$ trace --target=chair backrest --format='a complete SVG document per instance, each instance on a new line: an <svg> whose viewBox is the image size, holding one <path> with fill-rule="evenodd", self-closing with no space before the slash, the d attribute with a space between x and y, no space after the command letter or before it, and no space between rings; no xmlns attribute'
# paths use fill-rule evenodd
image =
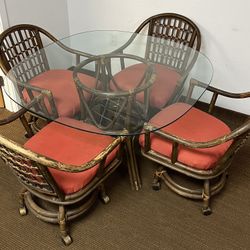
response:
<svg viewBox="0 0 250 250"><path fill-rule="evenodd" d="M21 183L23 185L28 189L34 192L51 196L53 196L62 200L64 199L64 194L62 193L47 169L47 165L46 162L50 164L56 164L43 157L38 155L31 151L24 148L20 145L0 135L0 158L10 167Z"/></svg>
<svg viewBox="0 0 250 250"><path fill-rule="evenodd" d="M47 58L43 50L40 50L44 47L41 35L42 34L46 36L55 41L57 40L53 36L43 29L37 26L28 24L19 24L11 27L7 29L0 34L0 57L1 61L0 66L6 75L9 70L13 69L14 77L22 82L26 82L35 76L49 69L49 66ZM20 62L24 62L18 66L17 66Z"/></svg>
<svg viewBox="0 0 250 250"><path fill-rule="evenodd" d="M171 67L180 69L178 71L184 71L187 64L190 59L191 48L198 51L200 50L201 42L201 37L199 29L193 21L186 17L178 14L172 13L163 13L156 15L152 16L147 19L136 29L135 33L139 33L143 30L147 28L147 34L152 38L148 39L146 54L146 58L153 62L158 63L162 63Z"/></svg>

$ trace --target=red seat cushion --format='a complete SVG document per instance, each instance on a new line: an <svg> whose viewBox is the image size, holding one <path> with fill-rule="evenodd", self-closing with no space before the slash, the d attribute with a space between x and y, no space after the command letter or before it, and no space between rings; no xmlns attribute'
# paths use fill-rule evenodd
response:
<svg viewBox="0 0 250 250"><path fill-rule="evenodd" d="M70 126L75 126L82 129L89 129L99 131L101 131L91 125L75 120L68 118L59 118L56 122L52 122L46 126L25 143L24 147L42 155L63 163L79 166L91 160L95 157L114 140L112 137L90 133L75 129L69 127L58 123L58 122L66 124ZM50 168L48 168L58 185L65 194L68 194L76 192L84 187L93 179L96 174L99 164L92 168L83 172L75 173L66 172ZM107 158L106 163L107 164L114 158L118 149L116 148L111 152Z"/></svg>
<svg viewBox="0 0 250 250"><path fill-rule="evenodd" d="M155 64L155 68L156 78L151 88L150 97L150 105L158 108L162 108L172 96L177 84L181 77L179 73L163 65L159 64ZM118 73L113 77L119 87L124 90L130 90L135 88L140 82L146 69L146 65L141 63L140 64L136 64L128 67ZM144 95L139 93L136 100L143 102ZM112 82L111 85L112 87Z"/></svg>
<svg viewBox="0 0 250 250"><path fill-rule="evenodd" d="M73 72L69 70L49 70L38 75L31 79L29 83L33 86L48 90L52 92L55 103L59 116L74 117L80 110L80 102L76 87L73 78ZM95 78L84 74L78 73L78 76L81 81L88 86L93 88L95 85ZM30 99L26 90L23 91L24 100L28 103ZM45 100L45 104L49 112L51 112L51 109L47 99ZM37 92L32 94L37 95Z"/></svg>
<svg viewBox="0 0 250 250"><path fill-rule="evenodd" d="M229 127L217 118L196 108L193 107L180 118L171 124L163 128L162 131L190 141L199 142L204 142L215 139L219 137L227 134L231 131ZM179 147L178 161L193 168L206 170L214 167L216 163L224 154L231 145L232 141L227 142L211 148L196 149L192 149L182 146ZM169 115L172 116L174 112L178 112L181 110L187 110L191 107L187 104L181 103L176 103L164 109L152 118L149 123L156 125L163 125L164 120L169 121ZM151 133L151 148L155 151L164 155L170 158L172 150L172 143L165 139L161 138L153 133ZM144 136L140 135L140 144L144 147Z"/></svg>

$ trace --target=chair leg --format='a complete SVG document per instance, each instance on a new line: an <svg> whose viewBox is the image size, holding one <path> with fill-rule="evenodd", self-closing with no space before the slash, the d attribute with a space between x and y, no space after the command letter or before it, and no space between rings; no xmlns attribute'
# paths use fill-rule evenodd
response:
<svg viewBox="0 0 250 250"><path fill-rule="evenodd" d="M65 207L61 205L59 205L59 222L60 232L63 243L67 246L71 244L72 243L72 239L70 235L68 234L66 226L66 222L67 218L66 219Z"/></svg>
<svg viewBox="0 0 250 250"><path fill-rule="evenodd" d="M31 127L28 122L25 116L23 115L19 118L23 125L26 131L25 136L27 138L31 138L34 134L31 128Z"/></svg>
<svg viewBox="0 0 250 250"><path fill-rule="evenodd" d="M136 190L136 191L140 190L142 186L141 179L137 162L135 151L135 136L128 136L126 139L126 144L125 144L127 163L130 181L132 190Z"/></svg>
<svg viewBox="0 0 250 250"><path fill-rule="evenodd" d="M22 216L27 215L28 210L27 209L25 205L24 197L26 192L28 191L24 188L23 188L20 193L19 196L19 214Z"/></svg>
<svg viewBox="0 0 250 250"><path fill-rule="evenodd" d="M164 171L163 168L159 168L161 169L158 169L155 173L153 177L152 188L153 190L157 191L161 189L161 176Z"/></svg>
<svg viewBox="0 0 250 250"><path fill-rule="evenodd" d="M34 116L31 114L30 115L29 121L28 121L31 128L32 128L35 133L38 133L36 132L40 131L40 129L37 125L37 121L40 119L38 117Z"/></svg>
<svg viewBox="0 0 250 250"><path fill-rule="evenodd" d="M99 189L99 194L100 198L104 204L106 204L110 202L110 198L109 197L106 193L105 189L104 184L101 184L99 187L100 191Z"/></svg>
<svg viewBox="0 0 250 250"><path fill-rule="evenodd" d="M202 194L203 200L203 206L202 211L203 215L209 215L213 212L212 211L210 207L210 197L211 199L210 190L210 182L209 180L205 180L204 183L204 189Z"/></svg>

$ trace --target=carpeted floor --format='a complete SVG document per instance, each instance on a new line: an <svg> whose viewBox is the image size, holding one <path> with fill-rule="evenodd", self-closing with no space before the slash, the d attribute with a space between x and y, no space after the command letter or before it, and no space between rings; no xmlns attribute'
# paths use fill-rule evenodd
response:
<svg viewBox="0 0 250 250"><path fill-rule="evenodd" d="M245 146L239 151L230 168L228 181L223 191L212 199L213 214L209 216L203 216L200 211L201 202L182 198L163 186L161 191L156 192L151 189L152 173L157 166L147 160L139 158L139 162L143 181L143 188L139 192L131 191L126 171L122 169L114 174L107 182L107 190L111 200L110 204L104 205L98 201L92 211L72 223L70 228L73 239L72 245L67 249L120 249L179 249L250 249L250 144L249 139ZM60 249L64 247L59 237L59 231L57 226L43 222L36 218L30 213L22 218L18 212L18 193L20 186L8 168L0 160L0 205L0 249ZM23 130L18 121L10 125L0 128L0 133L21 143L25 141ZM6 115L6 111L0 110L0 118ZM238 118L231 116L228 120L238 120Z"/></svg>

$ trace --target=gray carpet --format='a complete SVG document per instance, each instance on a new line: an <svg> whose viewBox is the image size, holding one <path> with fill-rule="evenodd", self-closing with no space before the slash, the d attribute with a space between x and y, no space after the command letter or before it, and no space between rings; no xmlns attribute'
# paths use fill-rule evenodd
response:
<svg viewBox="0 0 250 250"><path fill-rule="evenodd" d="M143 181L143 189L137 192L131 190L126 171L122 168L113 175L107 182L107 191L111 199L110 203L104 206L99 200L94 208L87 214L72 222L70 227L73 243L67 249L193 249L250 249L250 144L249 139L245 146L239 151L230 168L228 181L223 191L212 199L213 214L209 216L202 216L201 211L201 202L186 199L175 194L164 186L160 192L151 190L152 173L157 166L147 160L139 158L139 162ZM43 222L36 218L30 213L22 218L18 212L18 193L20 186L10 171L1 160L0 165L0 186L1 190L0 197L1 204L0 209L0 249L60 249L64 247L59 237L59 231L57 226ZM0 128L1 133L20 142L24 142L23 130L18 121L12 125ZM0 118L6 115L5 111L1 109ZM235 117L229 117L228 120L235 120Z"/></svg>

